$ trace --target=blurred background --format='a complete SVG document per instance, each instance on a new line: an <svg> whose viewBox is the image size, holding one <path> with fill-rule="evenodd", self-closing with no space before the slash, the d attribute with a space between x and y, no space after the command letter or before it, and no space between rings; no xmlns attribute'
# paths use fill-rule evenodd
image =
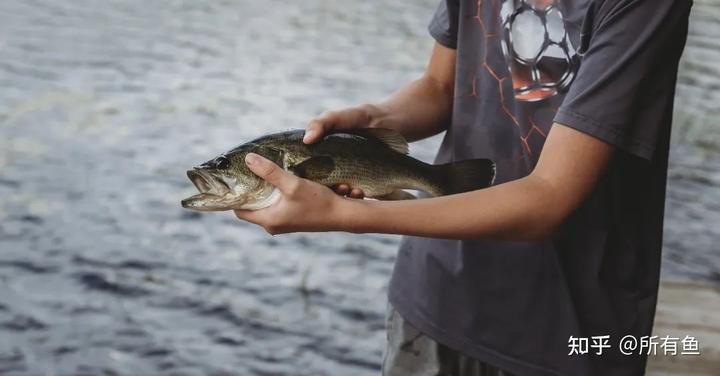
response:
<svg viewBox="0 0 720 376"><path fill-rule="evenodd" d="M181 209L179 200L196 191L184 175L185 169L262 133L304 127L309 119L323 110L381 99L422 73L433 42L425 29L438 0L374 1L328 0L281 1L1 0L0 5L0 375L377 375L384 343L385 291L399 239L395 236L324 234L271 237L227 213L202 214ZM720 127L720 0L696 0L690 35L680 74L667 203L662 292L656 326L658 334L694 335L700 339L702 357L651 359L651 374L716 374L720 350ZM412 145L412 155L431 161L440 140L436 138Z"/></svg>

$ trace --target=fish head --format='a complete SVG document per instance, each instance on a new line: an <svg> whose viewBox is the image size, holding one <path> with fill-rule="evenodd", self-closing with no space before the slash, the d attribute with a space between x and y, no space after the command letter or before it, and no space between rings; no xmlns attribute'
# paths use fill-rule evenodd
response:
<svg viewBox="0 0 720 376"><path fill-rule="evenodd" d="M257 176L249 169L245 162L245 156L251 152L261 155L282 166L282 154L280 150L249 144L234 149L187 171L187 176L200 193L184 199L181 203L184 208L203 211L216 211L238 209L258 209L271 205L278 194L274 187Z"/></svg>

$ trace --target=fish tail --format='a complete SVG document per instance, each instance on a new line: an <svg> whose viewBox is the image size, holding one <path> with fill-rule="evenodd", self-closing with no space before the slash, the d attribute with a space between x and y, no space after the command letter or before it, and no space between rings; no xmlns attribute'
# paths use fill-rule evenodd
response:
<svg viewBox="0 0 720 376"><path fill-rule="evenodd" d="M437 184L440 190L439 195L447 195L461 193L489 187L493 183L495 176L495 163L489 159L474 159L454 162L434 166L437 179Z"/></svg>

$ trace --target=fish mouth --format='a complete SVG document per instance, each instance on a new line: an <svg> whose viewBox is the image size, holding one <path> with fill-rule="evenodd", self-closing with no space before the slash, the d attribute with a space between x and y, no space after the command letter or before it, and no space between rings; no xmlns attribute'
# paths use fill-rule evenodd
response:
<svg viewBox="0 0 720 376"><path fill-rule="evenodd" d="M223 197L231 191L230 187L223 181L215 177L204 169L196 168L187 171L187 176L202 195L210 195L219 197Z"/></svg>
<svg viewBox="0 0 720 376"><path fill-rule="evenodd" d="M186 172L188 177L199 192L199 193L181 201L181 205L185 208L194 210L209 211L227 210L236 200L232 190L224 178L216 176L202 167L196 167Z"/></svg>

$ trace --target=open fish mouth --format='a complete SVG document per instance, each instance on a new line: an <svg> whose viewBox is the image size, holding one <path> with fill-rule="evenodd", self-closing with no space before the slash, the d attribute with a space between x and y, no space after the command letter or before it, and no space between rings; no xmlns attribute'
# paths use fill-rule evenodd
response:
<svg viewBox="0 0 720 376"><path fill-rule="evenodd" d="M216 178L206 171L199 168L195 168L192 170L188 170L187 175L188 177L198 190L200 194L211 195L220 197L224 196L231 191L230 187L226 183L221 180Z"/></svg>
<svg viewBox="0 0 720 376"><path fill-rule="evenodd" d="M236 209L251 210L261 209L271 205L280 198L280 192L272 186L268 189L259 188L248 192L237 192L245 187L238 185L236 178L200 166L187 171L187 176L200 193L181 200L182 207L189 209L203 211L219 211Z"/></svg>
<svg viewBox="0 0 720 376"><path fill-rule="evenodd" d="M181 205L185 208L197 210L209 211L226 210L238 201L238 197L234 193L227 181L225 177L217 177L209 171L206 170L201 167L197 167L187 172L187 176L200 193L198 193L181 201Z"/></svg>

